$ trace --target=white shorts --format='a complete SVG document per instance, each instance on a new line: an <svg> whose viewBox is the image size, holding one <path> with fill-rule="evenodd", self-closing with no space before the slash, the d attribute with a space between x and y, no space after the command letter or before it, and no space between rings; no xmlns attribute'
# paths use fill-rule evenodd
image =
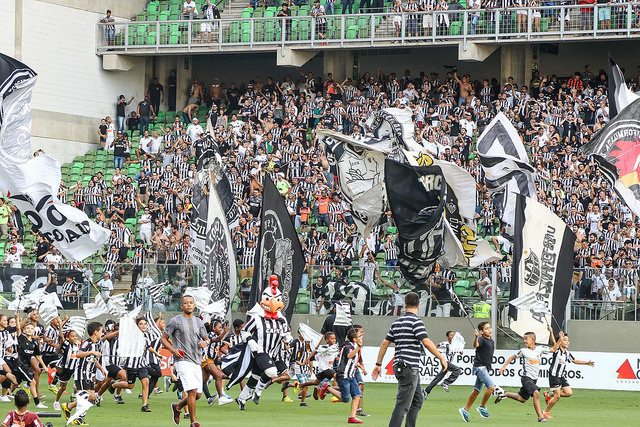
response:
<svg viewBox="0 0 640 427"><path fill-rule="evenodd" d="M197 393L202 393L203 389L202 388L203 383L202 370L201 366L190 361L183 361L175 362L174 368L178 377L182 384L184 391L196 390Z"/></svg>

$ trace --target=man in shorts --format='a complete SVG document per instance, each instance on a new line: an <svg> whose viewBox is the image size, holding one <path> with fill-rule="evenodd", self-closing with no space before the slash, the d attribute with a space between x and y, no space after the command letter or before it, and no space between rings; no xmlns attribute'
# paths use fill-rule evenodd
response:
<svg viewBox="0 0 640 427"><path fill-rule="evenodd" d="M201 350L207 347L210 341L203 321L194 315L195 307L195 301L192 296L184 295L181 299L182 314L171 319L167 324L161 339L163 345L174 357L175 361L174 368L182 383L185 393L180 402L171 404L173 422L178 426L182 409L187 405L191 421L191 427L201 427L196 420L196 402L202 395L203 379L201 365Z"/></svg>

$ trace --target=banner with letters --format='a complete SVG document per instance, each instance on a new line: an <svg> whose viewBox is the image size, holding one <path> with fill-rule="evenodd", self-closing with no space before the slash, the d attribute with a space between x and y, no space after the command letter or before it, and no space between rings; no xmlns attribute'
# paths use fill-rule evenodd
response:
<svg viewBox="0 0 640 427"><path fill-rule="evenodd" d="M640 353L614 353L570 351L576 359L596 362L594 367L571 364L567 365L566 378L572 388L607 390L619 390L640 391ZM522 363L518 360L514 361L499 377L497 372L507 358L516 353L518 350L495 350L491 374L496 384L502 387L521 387L520 376L522 372ZM462 374L454 384L472 386L475 382L475 377L472 373L472 367L475 353L474 349L464 349L462 353L455 356L452 362L464 370ZM421 384L428 384L437 374L440 370L440 362L430 354L421 358L420 378ZM375 382L390 383L397 382L392 370L394 350L391 346L383 360L381 377ZM364 382L373 382L370 376L376 360L379 348L370 346L364 346L362 355L368 375L364 376ZM536 384L542 389L549 387L548 371L553 355L549 353L542 356L540 378Z"/></svg>

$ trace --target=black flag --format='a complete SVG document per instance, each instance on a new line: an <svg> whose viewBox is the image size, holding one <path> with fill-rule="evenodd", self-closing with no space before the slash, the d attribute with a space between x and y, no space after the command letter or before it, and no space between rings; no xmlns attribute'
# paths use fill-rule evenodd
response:
<svg viewBox="0 0 640 427"><path fill-rule="evenodd" d="M292 316L305 265L305 260L297 234L285 203L271 179L267 176L264 181L262 205L261 224L259 243L255 258L254 273L250 299L250 307L261 300L261 295L270 275L274 274L278 276L284 304L284 314L289 322Z"/></svg>
<svg viewBox="0 0 640 427"><path fill-rule="evenodd" d="M425 283L437 258L441 255L443 248L444 220L444 212L446 201L446 184L440 167L436 166L420 167L420 174L412 167L386 158L385 165L385 180L387 195L393 216L398 227L399 259L399 267L405 278L417 286Z"/></svg>

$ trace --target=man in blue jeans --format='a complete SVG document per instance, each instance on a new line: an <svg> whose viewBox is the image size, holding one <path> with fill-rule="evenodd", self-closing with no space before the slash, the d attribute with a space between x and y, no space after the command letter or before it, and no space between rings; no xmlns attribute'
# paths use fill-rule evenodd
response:
<svg viewBox="0 0 640 427"><path fill-rule="evenodd" d="M120 169L123 167L125 152L125 143L122 136L122 132L118 132L117 135L116 140L113 142L112 147L114 151L114 169Z"/></svg>
<svg viewBox="0 0 640 427"><path fill-rule="evenodd" d="M381 344L375 367L372 373L372 379L376 380L380 375L383 359L390 344L395 343L395 351L393 368L398 384L396 403L388 427L401 427L406 418L405 427L415 427L418 415L424 400L423 390L420 386L420 358L423 346L440 361L443 370L447 370L448 364L444 356L440 353L435 345L428 337L426 329L422 320L417 314L419 307L420 296L414 292L409 292L405 297L406 313L394 321L386 337Z"/></svg>

